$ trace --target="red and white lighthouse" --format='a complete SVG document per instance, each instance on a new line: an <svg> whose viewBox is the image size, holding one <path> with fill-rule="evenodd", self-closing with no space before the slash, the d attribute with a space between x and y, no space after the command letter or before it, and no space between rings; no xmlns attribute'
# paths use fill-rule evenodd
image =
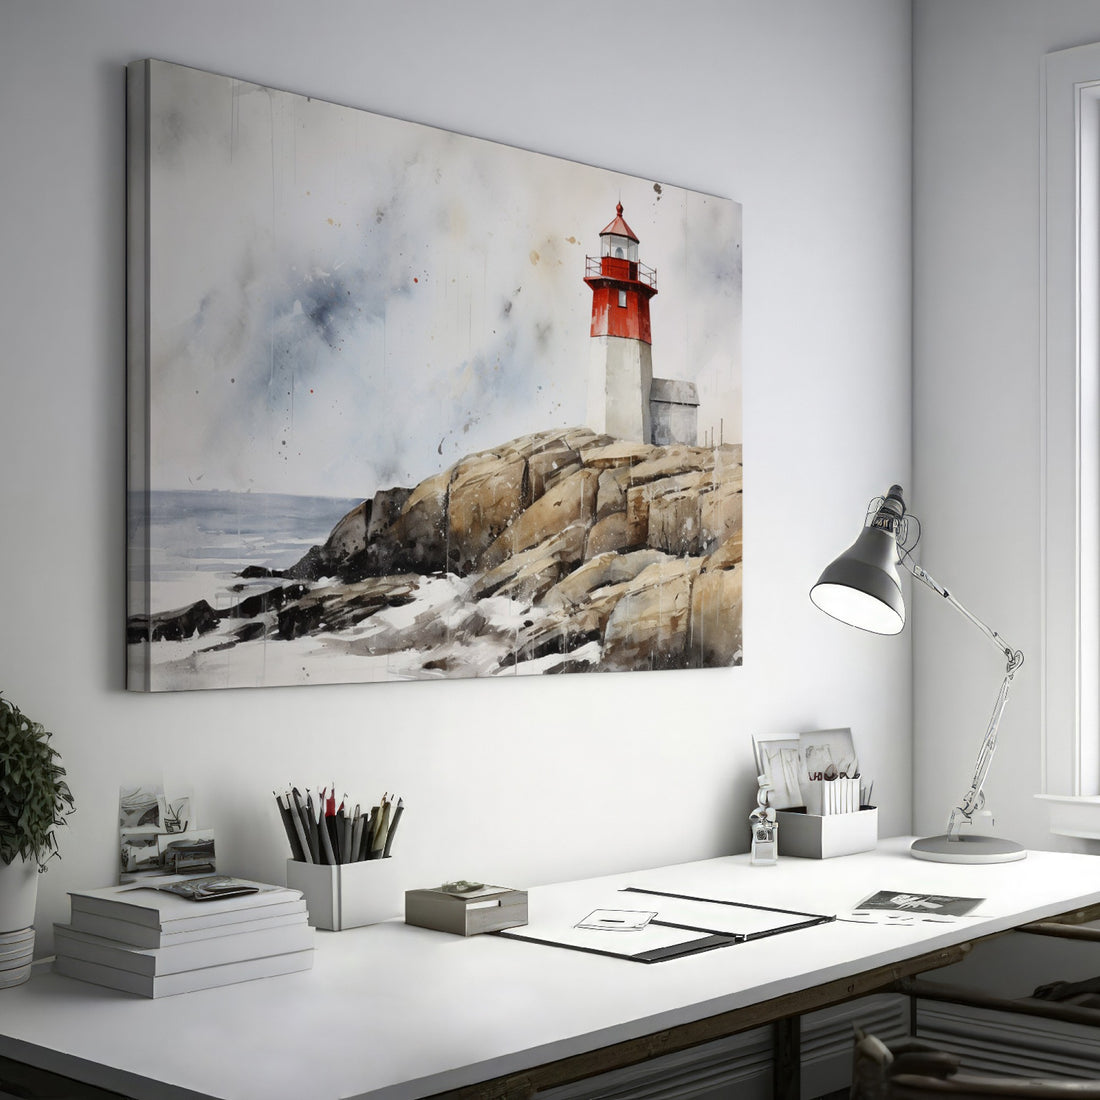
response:
<svg viewBox="0 0 1100 1100"><path fill-rule="evenodd" d="M589 426L594 430L622 439L649 443L651 439L650 391L653 380L649 301L657 293L656 272L639 261L639 240L624 219L621 201L616 207L616 218L600 232L600 257L587 257L585 282L593 291L588 411Z"/></svg>

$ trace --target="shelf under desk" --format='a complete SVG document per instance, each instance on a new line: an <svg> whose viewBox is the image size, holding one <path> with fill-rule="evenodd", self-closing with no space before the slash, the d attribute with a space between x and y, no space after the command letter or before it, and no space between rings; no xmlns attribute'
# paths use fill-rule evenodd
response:
<svg viewBox="0 0 1100 1100"><path fill-rule="evenodd" d="M216 1097L225 1100L275 1100L286 1098L405 1100L453 1092L462 1096L522 1096L524 1090L585 1076L870 992L896 979L958 960L973 941L1064 912L1100 905L1100 860L1086 855L1035 852L1022 862L977 867L928 863L907 856L908 837L882 841L877 851L822 861L785 858L776 867L754 867L738 856L535 888L529 894L530 913L563 906L579 920L622 887L635 886L827 914L848 912L876 889L984 897L975 915L951 924L865 925L838 921L651 965L485 935L465 939L393 922L336 933L319 933L312 971L151 1001L65 978L39 965L28 984L0 992L0 1057L143 1100Z"/></svg>

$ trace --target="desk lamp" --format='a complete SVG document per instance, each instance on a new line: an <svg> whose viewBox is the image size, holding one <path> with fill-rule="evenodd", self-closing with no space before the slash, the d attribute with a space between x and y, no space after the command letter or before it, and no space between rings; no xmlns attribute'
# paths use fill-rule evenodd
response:
<svg viewBox="0 0 1100 1100"><path fill-rule="evenodd" d="M855 542L825 569L809 594L815 606L844 623L875 633L891 635L901 632L905 622L905 607L897 566L899 562L911 575L949 603L988 638L1006 658L1007 667L978 756L970 788L951 814L946 834L914 841L910 854L929 861L955 863L1001 863L1025 858L1026 850L1014 841L961 831L986 804L983 788L996 747L997 731L1012 679L1025 660L1022 652L1007 645L1002 638L968 610L910 556L920 538L920 520L907 513L900 486L893 485L886 496L877 498L870 503L863 530Z"/></svg>

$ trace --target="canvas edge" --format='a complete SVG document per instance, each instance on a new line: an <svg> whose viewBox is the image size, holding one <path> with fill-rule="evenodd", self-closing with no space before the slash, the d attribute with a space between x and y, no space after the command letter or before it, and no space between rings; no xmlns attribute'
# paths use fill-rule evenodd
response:
<svg viewBox="0 0 1100 1100"><path fill-rule="evenodd" d="M127 365L127 407L126 506L127 542L126 617L150 614L148 498L149 484L149 304L148 141L150 61L140 60L126 65L127 103L126 225ZM151 691L148 641L131 643L126 637L126 690ZM140 517L131 514L136 507L142 512Z"/></svg>

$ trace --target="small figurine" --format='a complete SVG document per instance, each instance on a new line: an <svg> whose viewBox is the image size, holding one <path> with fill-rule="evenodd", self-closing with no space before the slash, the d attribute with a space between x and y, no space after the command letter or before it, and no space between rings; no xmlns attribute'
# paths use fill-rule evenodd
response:
<svg viewBox="0 0 1100 1100"><path fill-rule="evenodd" d="M777 839L778 825L775 809L769 804L773 788L768 776L762 774L758 779L757 808L752 811L749 817L752 836L750 864L755 865L775 865L778 861L778 848Z"/></svg>

